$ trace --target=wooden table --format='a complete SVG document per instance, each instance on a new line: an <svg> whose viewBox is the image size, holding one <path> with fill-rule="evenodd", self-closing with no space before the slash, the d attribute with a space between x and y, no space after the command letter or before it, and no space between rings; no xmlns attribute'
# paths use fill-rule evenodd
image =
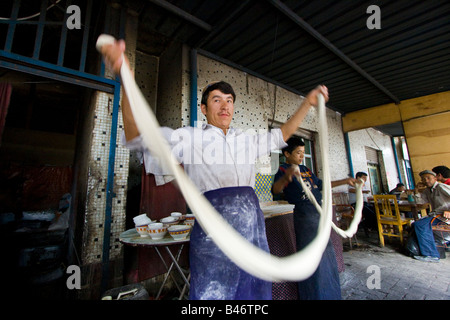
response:
<svg viewBox="0 0 450 320"><path fill-rule="evenodd" d="M406 200L397 200L399 211L404 212L412 212L414 220L416 221L427 214L426 210L430 207L430 203L420 203L410 202ZM371 196L368 200L369 201L367 202L374 206L374 200ZM419 212L421 212L421 217L419 217Z"/></svg>
<svg viewBox="0 0 450 320"><path fill-rule="evenodd" d="M265 219L271 218L277 216L293 213L294 208L295 206L286 202L282 202L272 201L274 202L269 202L261 203L260 205L264 215Z"/></svg>
<svg viewBox="0 0 450 320"><path fill-rule="evenodd" d="M430 207L429 203L420 204L416 203L411 203L406 200L398 200L398 205L399 211L406 212L412 212L413 216L416 221L420 219L419 214L420 211L421 213L421 217L422 217L427 214L426 210Z"/></svg>

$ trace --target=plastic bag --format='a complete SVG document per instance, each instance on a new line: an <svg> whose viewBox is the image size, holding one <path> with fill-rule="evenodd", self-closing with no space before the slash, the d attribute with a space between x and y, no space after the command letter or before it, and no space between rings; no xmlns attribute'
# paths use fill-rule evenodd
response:
<svg viewBox="0 0 450 320"><path fill-rule="evenodd" d="M406 251L408 255L412 257L415 256L421 255L416 234L414 228L413 228L407 240L406 247Z"/></svg>

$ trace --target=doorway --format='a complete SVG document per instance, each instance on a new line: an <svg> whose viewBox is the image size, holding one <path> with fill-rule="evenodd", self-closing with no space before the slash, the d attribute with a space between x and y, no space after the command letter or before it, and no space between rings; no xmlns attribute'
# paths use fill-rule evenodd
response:
<svg viewBox="0 0 450 320"><path fill-rule="evenodd" d="M381 176L380 171L378 164L368 163L368 171L370 182L372 195L381 194L382 192Z"/></svg>
<svg viewBox="0 0 450 320"><path fill-rule="evenodd" d="M0 143L0 210L2 247L7 257L2 265L2 282L8 288L18 288L27 292L30 297L60 299L64 292L64 269L68 247L68 229L70 212L73 207L73 191L76 184L75 168L77 161L77 148L83 135L81 128L87 117L87 112L91 90L80 86L13 70L0 68L0 79L12 87L9 105L3 107L7 112Z"/></svg>

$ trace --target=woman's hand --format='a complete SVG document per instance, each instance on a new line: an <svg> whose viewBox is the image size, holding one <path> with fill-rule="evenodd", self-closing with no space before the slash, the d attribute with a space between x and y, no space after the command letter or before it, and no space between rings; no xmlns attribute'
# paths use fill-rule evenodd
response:
<svg viewBox="0 0 450 320"><path fill-rule="evenodd" d="M358 184L362 183L362 182L354 178L350 177L345 179L347 185L349 185L353 187L355 187L356 184L358 183Z"/></svg>
<svg viewBox="0 0 450 320"><path fill-rule="evenodd" d="M319 85L314 89L309 92L306 97L307 100L311 105L316 106L318 105L318 94L320 93L324 96L325 102L325 103L329 100L328 89L327 87L323 85Z"/></svg>
<svg viewBox="0 0 450 320"><path fill-rule="evenodd" d="M290 166L290 167L286 169L285 174L272 185L272 190L274 194L278 194L282 192L285 186L291 182L292 182L293 178L292 178L296 172L297 170L294 166Z"/></svg>
<svg viewBox="0 0 450 320"><path fill-rule="evenodd" d="M309 92L307 96L302 101L300 106L291 118L283 124L280 128L282 132L284 141L287 141L296 131L301 124L306 115L311 107L312 106L318 106L318 94L321 93L325 99L325 104L329 99L328 93L328 89L325 85L320 85L316 87L316 88Z"/></svg>

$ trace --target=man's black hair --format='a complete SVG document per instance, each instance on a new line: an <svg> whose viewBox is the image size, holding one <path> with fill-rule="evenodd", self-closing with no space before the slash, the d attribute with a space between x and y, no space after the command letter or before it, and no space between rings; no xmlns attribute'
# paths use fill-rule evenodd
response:
<svg viewBox="0 0 450 320"><path fill-rule="evenodd" d="M364 176L368 176L368 174L364 172L358 172L357 171L356 176L355 178L357 178L355 179L360 178Z"/></svg>
<svg viewBox="0 0 450 320"><path fill-rule="evenodd" d="M207 105L207 100L210 92L214 90L218 90L225 94L231 94L233 97L233 101L234 103L236 99L236 95L231 85L223 81L218 81L220 82L214 82L204 88L202 95L201 104Z"/></svg>
<svg viewBox="0 0 450 320"><path fill-rule="evenodd" d="M294 136L290 138L285 142L289 145L282 149L283 156L285 152L293 153L292 152L299 146L305 146L305 145L304 141L301 138Z"/></svg>
<svg viewBox="0 0 450 320"><path fill-rule="evenodd" d="M450 169L448 167L441 165L443 166L436 166L431 170L437 174L441 173L440 174L445 178L450 178Z"/></svg>

